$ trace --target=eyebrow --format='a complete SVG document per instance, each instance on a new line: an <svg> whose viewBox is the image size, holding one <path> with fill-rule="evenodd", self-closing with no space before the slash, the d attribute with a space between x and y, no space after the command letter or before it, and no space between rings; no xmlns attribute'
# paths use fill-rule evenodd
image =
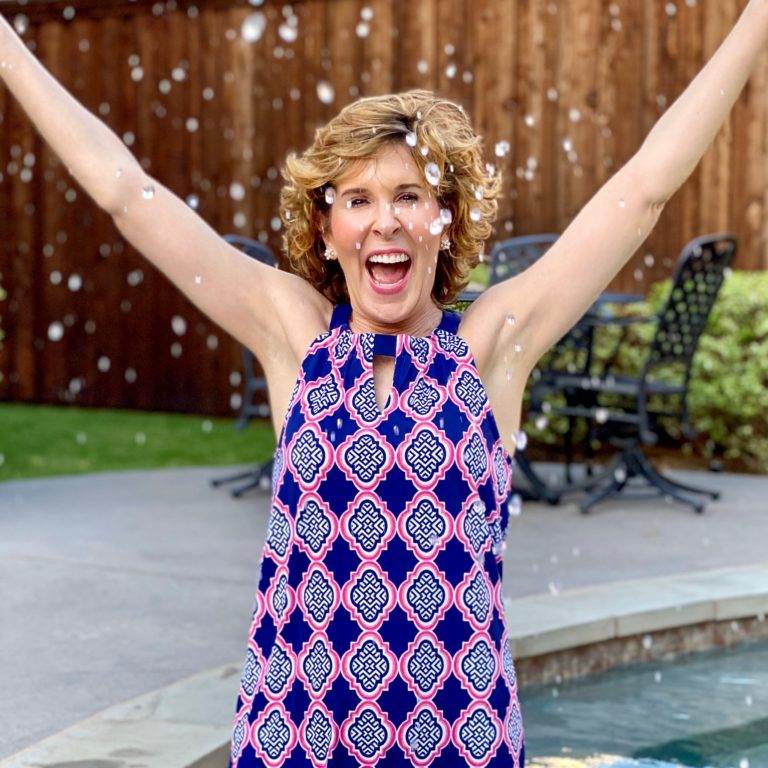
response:
<svg viewBox="0 0 768 768"><path fill-rule="evenodd" d="M366 194L370 191L366 188L362 187L359 187L346 190L341 194L342 197L353 194ZM395 189L395 191L399 191L403 189L414 187L421 189L421 185L417 183L404 183L398 185Z"/></svg>

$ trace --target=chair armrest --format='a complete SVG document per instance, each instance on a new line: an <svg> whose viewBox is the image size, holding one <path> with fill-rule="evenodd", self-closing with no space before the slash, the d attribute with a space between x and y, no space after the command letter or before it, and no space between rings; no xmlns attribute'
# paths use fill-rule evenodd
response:
<svg viewBox="0 0 768 768"><path fill-rule="evenodd" d="M631 316L623 317L601 316L588 315L583 318L584 323L595 326L607 326L611 325L620 326L627 326L636 323L658 322L658 316Z"/></svg>
<svg viewBox="0 0 768 768"><path fill-rule="evenodd" d="M596 304L615 303L625 304L641 302L645 299L645 295L640 294L616 293L608 292L604 292L597 297Z"/></svg>

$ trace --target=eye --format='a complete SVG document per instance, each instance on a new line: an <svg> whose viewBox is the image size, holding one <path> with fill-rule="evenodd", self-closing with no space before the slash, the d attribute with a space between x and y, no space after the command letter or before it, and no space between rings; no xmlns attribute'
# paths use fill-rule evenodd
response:
<svg viewBox="0 0 768 768"><path fill-rule="evenodd" d="M349 201L349 206L352 207L359 207L355 204L358 202L365 202L365 198L354 198Z"/></svg>
<svg viewBox="0 0 768 768"><path fill-rule="evenodd" d="M410 193L405 193L403 194L401 199L409 199L413 201L418 201L418 196L416 193L408 192Z"/></svg>

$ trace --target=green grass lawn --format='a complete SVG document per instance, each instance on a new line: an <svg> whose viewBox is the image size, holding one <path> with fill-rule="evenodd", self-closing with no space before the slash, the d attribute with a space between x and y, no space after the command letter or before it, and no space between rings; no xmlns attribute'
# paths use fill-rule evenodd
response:
<svg viewBox="0 0 768 768"><path fill-rule="evenodd" d="M267 461L274 451L275 437L269 419L253 420L245 430L234 430L235 418L210 418L193 415L126 410L0 403L0 481L4 480L116 470L141 469L203 465L224 465ZM487 284L488 266L480 263L471 273L469 288L480 289Z"/></svg>
<svg viewBox="0 0 768 768"><path fill-rule="evenodd" d="M5 480L112 470L143 469L203 465L220 465L261 462L270 458L275 446L275 437L268 419L254 420L241 432L234 429L235 418L211 418L194 415L158 413L144 411L16 404L0 404L0 481Z"/></svg>

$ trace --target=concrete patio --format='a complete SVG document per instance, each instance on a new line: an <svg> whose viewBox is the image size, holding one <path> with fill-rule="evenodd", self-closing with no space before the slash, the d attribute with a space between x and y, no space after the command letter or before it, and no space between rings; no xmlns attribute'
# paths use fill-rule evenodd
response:
<svg viewBox="0 0 768 768"><path fill-rule="evenodd" d="M134 721L148 707L160 717L167 697L142 698L132 711L129 700L187 678L193 688L210 684L211 699L220 708L229 696L233 711L269 506L269 494L258 490L236 501L223 489L210 489L208 481L236 469L227 466L152 472L122 472L0 484L0 581L3 585L0 637L5 659L4 696L0 701L0 758L7 757L112 706ZM651 580L626 592L625 602L637 604L639 588L650 595L667 590L674 580L680 593L699 598L711 588L711 616L724 609L719 600L738 600L738 584L748 584L756 600L768 593L765 542L768 538L768 478L744 475L668 471L672 477L723 491L720 501L710 501L704 516L663 500L612 500L583 517L571 502L555 508L525 501L522 515L511 518L503 572L511 631L523 645L540 632L542 642L552 643L552 612L542 616L542 605L568 606L568 622L579 622L577 605L590 606L583 589L631 580ZM731 589L714 590L718 569L729 569ZM609 618L620 612L623 587L611 593ZM218 738L230 713L226 713L212 737ZM32 765L13 758L0 765ZM546 474L555 471L554 466L540 465Z"/></svg>

